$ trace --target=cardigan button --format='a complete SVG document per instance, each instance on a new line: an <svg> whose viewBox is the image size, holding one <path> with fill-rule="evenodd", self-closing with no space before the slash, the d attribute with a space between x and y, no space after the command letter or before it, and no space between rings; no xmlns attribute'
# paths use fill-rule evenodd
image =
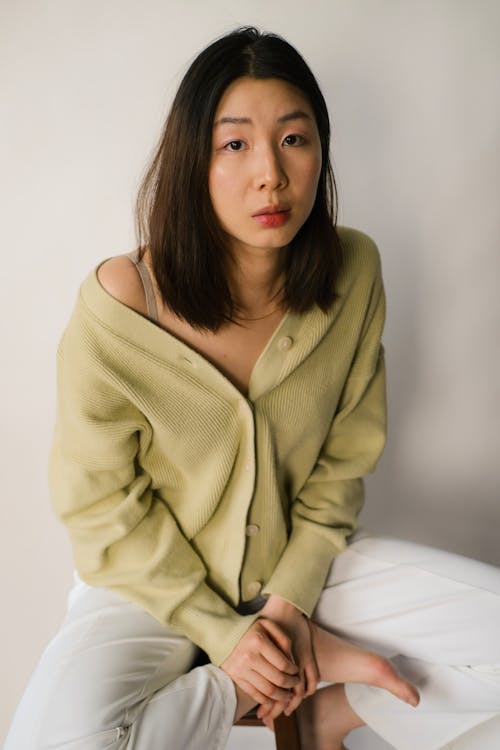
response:
<svg viewBox="0 0 500 750"><path fill-rule="evenodd" d="M246 536L251 537L255 536L259 533L260 529L258 525L254 524L250 524L246 526L245 532Z"/></svg>
<svg viewBox="0 0 500 750"><path fill-rule="evenodd" d="M285 336L280 339L278 343L278 346L281 351L287 351L292 348L293 343L293 339L289 336Z"/></svg>
<svg viewBox="0 0 500 750"><path fill-rule="evenodd" d="M253 598L259 594L262 588L262 584L258 581L252 581L254 582L250 582L247 586L247 594L249 598Z"/></svg>

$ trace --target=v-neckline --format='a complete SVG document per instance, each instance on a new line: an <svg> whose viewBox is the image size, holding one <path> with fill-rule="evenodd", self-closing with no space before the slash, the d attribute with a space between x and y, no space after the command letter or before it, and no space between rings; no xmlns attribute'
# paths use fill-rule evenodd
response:
<svg viewBox="0 0 500 750"><path fill-rule="evenodd" d="M194 355L202 361L205 367L210 367L227 383L237 391L238 395L247 401L252 402L251 394L253 390L252 385L255 373L258 369L262 360L272 345L274 341L279 335L279 331L284 324L289 315L289 311L285 312L262 348L251 369L248 381L248 386L245 392L239 388L237 384L220 367L217 363L213 361L205 354L192 345L185 341L177 335L160 324L160 323L140 314L132 308L128 308L143 318L148 323L150 323L176 342L176 345L186 349L190 356Z"/></svg>
<svg viewBox="0 0 500 750"><path fill-rule="evenodd" d="M252 395L254 389L255 373L260 369L261 363L282 329L292 318L297 317L291 310L286 311L264 346L253 366L248 381L248 388L246 394L215 364L203 354L154 320L122 302L109 293L101 284L98 277L98 270L109 258L101 261L93 270L89 277L94 283L95 288L102 299L108 305L117 306L117 310L127 311L126 315L137 324L143 324L147 329L151 330L170 341L176 349L185 351L184 361L189 364L194 357L205 368L209 368L225 386L235 391L239 399L243 399L248 403L252 403L260 394ZM144 344L141 337L141 348L149 352Z"/></svg>

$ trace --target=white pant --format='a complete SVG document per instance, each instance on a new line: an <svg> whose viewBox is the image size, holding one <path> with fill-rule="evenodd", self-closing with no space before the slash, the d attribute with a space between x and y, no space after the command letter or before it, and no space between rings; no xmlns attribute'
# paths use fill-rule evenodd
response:
<svg viewBox="0 0 500 750"><path fill-rule="evenodd" d="M500 570L486 564L411 543L358 534L334 563L314 616L318 623L391 658L399 670L417 685L422 699L418 709L411 708L380 689L350 683L345 690L354 710L376 732L398 750L480 750L497 750L500 744ZM233 683L223 671L210 664L189 671L198 652L194 645L180 634L163 627L146 612L106 589L88 587L75 576L75 585L68 598L68 613L57 635L47 647L18 707L3 750L218 750L225 747L232 724L236 701Z"/></svg>

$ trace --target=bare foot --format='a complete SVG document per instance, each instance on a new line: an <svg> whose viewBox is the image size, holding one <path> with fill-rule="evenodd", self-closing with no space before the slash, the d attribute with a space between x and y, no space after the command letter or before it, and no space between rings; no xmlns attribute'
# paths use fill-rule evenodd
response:
<svg viewBox="0 0 500 750"><path fill-rule="evenodd" d="M361 648L325 630L314 623L310 621L313 647L320 674L320 681L339 683L351 682L367 684L386 689L400 699L413 706L418 705L419 699L418 693L414 686L399 675L389 660L379 655Z"/></svg>
<svg viewBox="0 0 500 750"><path fill-rule="evenodd" d="M345 737L354 729L364 725L364 723L352 709L346 698L343 685L335 683L335 685L320 689L312 696L304 700L297 710L297 714L301 746L305 750L345 750L342 743Z"/></svg>

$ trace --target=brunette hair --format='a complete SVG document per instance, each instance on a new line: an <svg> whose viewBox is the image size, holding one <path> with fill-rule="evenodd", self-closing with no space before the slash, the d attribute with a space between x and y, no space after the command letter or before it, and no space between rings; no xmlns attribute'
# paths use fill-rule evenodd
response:
<svg viewBox="0 0 500 750"><path fill-rule="evenodd" d="M317 305L325 311L331 304L335 295L334 283L340 260L340 243L335 229L337 197L334 177L329 156L330 126L326 103L313 74L301 55L287 42L276 34L263 33L251 26L236 30L213 42L197 56L188 69L176 94L155 154L140 187L136 207L136 222L140 258L149 244L153 271L164 303L177 315L195 327L215 331L225 321L234 319L235 307L224 268L227 240L214 211L208 189L208 177L212 143L212 128L217 107L224 92L233 81L244 76L260 79L277 78L292 84L305 94L314 112L321 142L322 164L315 202L308 218L290 244L287 260L284 289L284 304L291 311L302 313Z"/></svg>

